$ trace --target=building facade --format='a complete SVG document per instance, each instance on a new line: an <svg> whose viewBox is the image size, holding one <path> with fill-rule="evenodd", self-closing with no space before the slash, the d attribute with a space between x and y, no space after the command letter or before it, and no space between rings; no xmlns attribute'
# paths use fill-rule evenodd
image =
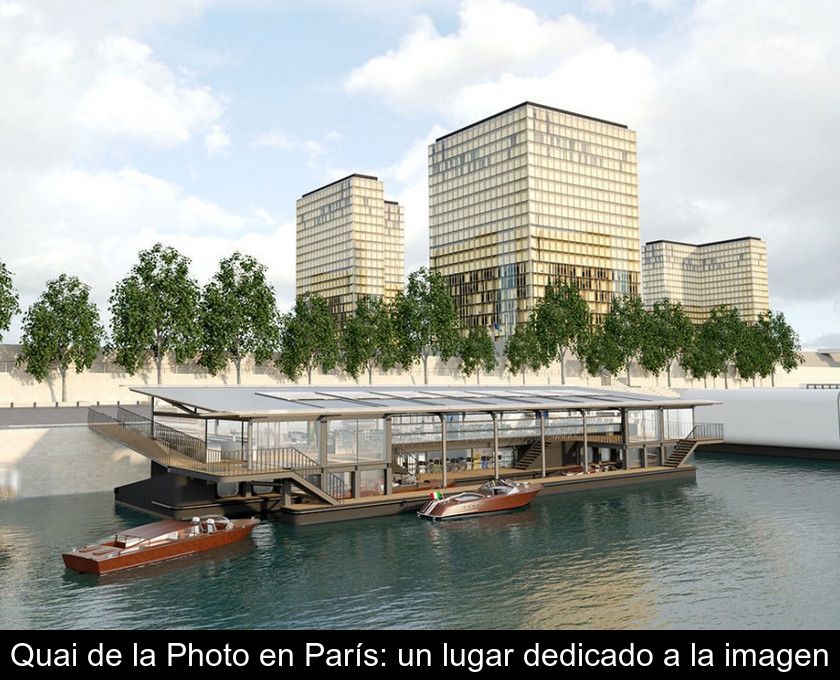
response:
<svg viewBox="0 0 840 680"><path fill-rule="evenodd" d="M486 326L504 337L528 317L550 281L558 280L577 284L598 323L609 310L611 299L618 294L640 294L640 246L636 144L636 133L623 125L526 102L437 139L429 148L430 267L445 277L454 296L463 322L468 326Z"/></svg>
<svg viewBox="0 0 840 680"><path fill-rule="evenodd" d="M326 299L340 324L355 311L356 305L362 297L380 298L389 301L402 289L404 276L404 210L398 203L384 200L384 184L372 175L353 174L305 194L296 202L296 294L315 293Z"/></svg>
<svg viewBox="0 0 840 680"><path fill-rule="evenodd" d="M656 301L666 299L680 303L693 322L700 323L706 319L714 306L723 305L736 307L745 321L754 322L760 315L769 312L769 297L766 243L752 236L703 244L692 244L663 240L645 243L643 254L643 300L648 307Z"/></svg>

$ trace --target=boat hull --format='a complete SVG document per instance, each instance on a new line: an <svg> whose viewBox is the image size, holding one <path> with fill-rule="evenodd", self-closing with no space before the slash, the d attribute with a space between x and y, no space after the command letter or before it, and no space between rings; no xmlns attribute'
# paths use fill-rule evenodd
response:
<svg viewBox="0 0 840 680"><path fill-rule="evenodd" d="M233 520L234 528L200 535L157 546L135 550L114 548L110 550L105 546L89 555L80 554L76 551L62 554L63 560L66 567L82 573L104 574L189 555L221 547L245 539L260 521L255 519Z"/></svg>
<svg viewBox="0 0 840 680"><path fill-rule="evenodd" d="M483 514L510 511L526 507L530 504L541 490L542 486L536 485L520 492L503 495L489 496L464 502L431 501L418 511L418 516L432 520L454 519Z"/></svg>

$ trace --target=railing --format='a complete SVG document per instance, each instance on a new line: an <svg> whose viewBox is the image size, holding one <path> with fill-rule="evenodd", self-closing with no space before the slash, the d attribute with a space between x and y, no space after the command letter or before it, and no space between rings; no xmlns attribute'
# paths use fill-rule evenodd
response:
<svg viewBox="0 0 840 680"><path fill-rule="evenodd" d="M392 441L396 443L413 443L439 440L441 436L440 424L431 423L420 425L395 425L392 435ZM492 439L493 435L492 422L469 422L465 423L447 422L447 441L486 439ZM500 423L498 433L500 438L529 438L541 436L538 422L531 420L518 425L514 422ZM546 424L545 431L546 436L573 436L582 434L582 423L553 425ZM587 434L611 434L615 432L616 424L612 422L597 422L587 421Z"/></svg>
<svg viewBox="0 0 840 680"><path fill-rule="evenodd" d="M804 385L805 389L820 390L840 390L840 384L836 383L809 383Z"/></svg>
<svg viewBox="0 0 840 680"><path fill-rule="evenodd" d="M699 441L700 440L723 440L724 434L724 426L720 423L711 423L702 422L696 423L691 431L684 439Z"/></svg>
<svg viewBox="0 0 840 680"><path fill-rule="evenodd" d="M91 428L123 443L155 461L167 467L203 472L217 476L240 476L247 473L268 474L272 472L294 471L309 479L320 474L320 466L317 461L296 448L286 447L253 449L249 454L238 449L229 451L206 447L203 441L155 421L152 438L152 421L147 417L124 408L118 408L116 417L91 407L88 411L88 424ZM347 494L346 486L342 478L327 471L322 477L323 484L318 486L335 498L344 498Z"/></svg>

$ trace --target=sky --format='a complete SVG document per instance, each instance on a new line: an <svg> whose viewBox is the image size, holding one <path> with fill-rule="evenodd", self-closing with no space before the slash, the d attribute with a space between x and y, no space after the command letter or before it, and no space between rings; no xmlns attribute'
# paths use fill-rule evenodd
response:
<svg viewBox="0 0 840 680"><path fill-rule="evenodd" d="M281 0L0 0L0 259L12 270L24 309L38 297L47 280L68 272L88 283L105 316L112 286L130 270L139 250L161 241L191 257L194 276L204 285L222 258L239 249L266 263L282 309L290 307L294 294L295 200L305 192L355 171L380 176L387 195L406 208L406 271L428 261L427 146L440 135L526 100L624 123L638 132L641 242L659 239L705 242L750 235L767 240L772 309L784 312L807 348L840 346L840 162L840 4L834 0L787 2L768 0L463 0L310 0L306 2ZM4 341L19 338L20 315Z"/></svg>

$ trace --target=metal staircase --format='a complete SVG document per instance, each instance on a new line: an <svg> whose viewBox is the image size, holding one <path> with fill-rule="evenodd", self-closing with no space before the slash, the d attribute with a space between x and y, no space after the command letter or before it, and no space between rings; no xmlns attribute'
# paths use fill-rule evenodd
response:
<svg viewBox="0 0 840 680"><path fill-rule="evenodd" d="M526 448L522 452L514 464L514 468L518 470L528 470L539 457L541 453L541 441L537 438Z"/></svg>
<svg viewBox="0 0 840 680"><path fill-rule="evenodd" d="M675 468L682 466L685 462L695 451L699 444L718 443L723 441L723 425L714 423L698 423L687 436L679 440L664 461L664 466Z"/></svg>

